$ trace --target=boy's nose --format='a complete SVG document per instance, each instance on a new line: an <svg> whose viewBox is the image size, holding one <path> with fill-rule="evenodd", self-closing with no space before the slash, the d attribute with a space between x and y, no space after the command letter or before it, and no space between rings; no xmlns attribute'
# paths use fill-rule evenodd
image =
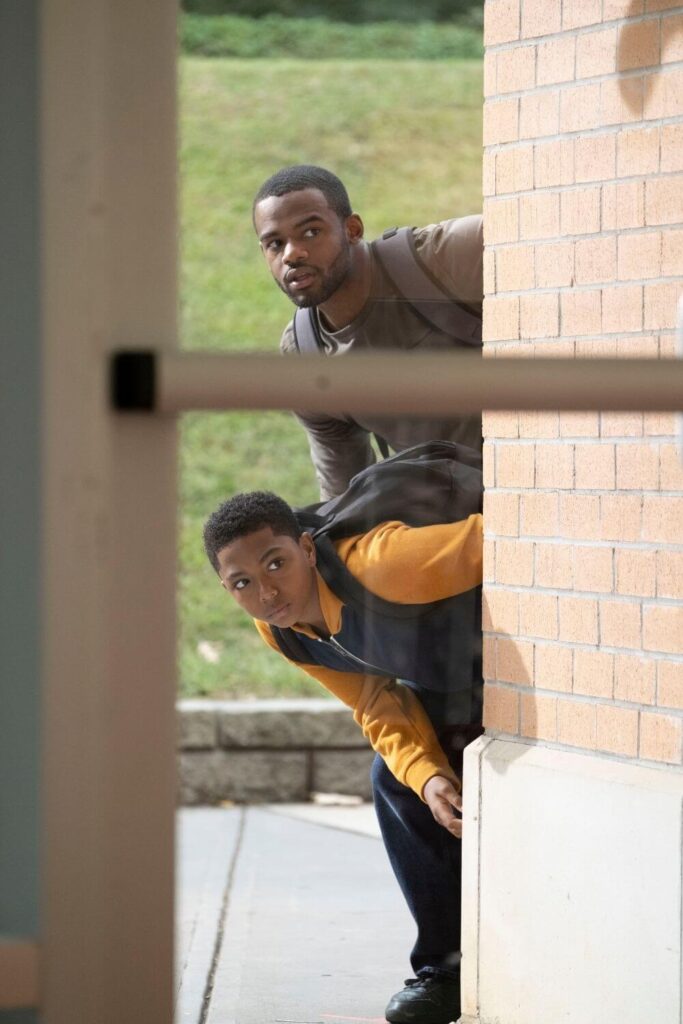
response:
<svg viewBox="0 0 683 1024"><path fill-rule="evenodd" d="M262 602L268 604L274 601L278 594L276 586L270 581L262 582L260 589L260 594Z"/></svg>

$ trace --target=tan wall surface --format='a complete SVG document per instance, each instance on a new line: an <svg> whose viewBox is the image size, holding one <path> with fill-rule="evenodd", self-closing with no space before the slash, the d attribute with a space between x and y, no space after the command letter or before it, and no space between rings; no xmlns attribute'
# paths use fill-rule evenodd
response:
<svg viewBox="0 0 683 1024"><path fill-rule="evenodd" d="M683 291L683 6L659 0L488 0L485 6L485 355L491 358L511 356L674 356L677 300ZM484 616L487 731L680 767L683 749L683 466L676 444L673 414L543 413L485 414L486 539Z"/></svg>

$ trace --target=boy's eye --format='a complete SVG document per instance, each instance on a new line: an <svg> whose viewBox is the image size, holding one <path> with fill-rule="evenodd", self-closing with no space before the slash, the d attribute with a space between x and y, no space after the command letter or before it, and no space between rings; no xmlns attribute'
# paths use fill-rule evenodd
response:
<svg viewBox="0 0 683 1024"><path fill-rule="evenodd" d="M304 238L311 238L316 237L319 233L319 228L309 228L304 231Z"/></svg>
<svg viewBox="0 0 683 1024"><path fill-rule="evenodd" d="M268 565L268 570L277 570L282 566L284 562L284 558L276 558L271 561Z"/></svg>
<svg viewBox="0 0 683 1024"><path fill-rule="evenodd" d="M236 580L233 584L233 590L243 590L247 586L249 581L244 578Z"/></svg>

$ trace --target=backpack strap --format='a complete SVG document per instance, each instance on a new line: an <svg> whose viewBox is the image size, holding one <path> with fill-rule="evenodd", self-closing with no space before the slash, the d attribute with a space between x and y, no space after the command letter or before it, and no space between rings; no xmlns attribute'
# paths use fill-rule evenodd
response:
<svg viewBox="0 0 683 1024"><path fill-rule="evenodd" d="M276 626L270 626L271 633L282 653L287 659L297 663L309 663L310 657L303 644L296 635L296 631L290 628L283 629Z"/></svg>
<svg viewBox="0 0 683 1024"><path fill-rule="evenodd" d="M413 231L408 227L398 228L394 227L384 232L372 245L381 265L396 289L422 318L442 332L470 344L480 345L482 338L482 320L467 310L447 292L425 265L418 255L415 247Z"/></svg>

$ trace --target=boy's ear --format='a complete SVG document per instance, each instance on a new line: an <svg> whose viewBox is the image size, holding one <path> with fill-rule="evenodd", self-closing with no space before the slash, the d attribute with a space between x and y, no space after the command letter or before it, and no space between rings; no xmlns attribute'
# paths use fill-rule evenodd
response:
<svg viewBox="0 0 683 1024"><path fill-rule="evenodd" d="M310 566L315 566L316 562L316 550L314 542L309 533L303 532L299 540L299 544L303 551Z"/></svg>

